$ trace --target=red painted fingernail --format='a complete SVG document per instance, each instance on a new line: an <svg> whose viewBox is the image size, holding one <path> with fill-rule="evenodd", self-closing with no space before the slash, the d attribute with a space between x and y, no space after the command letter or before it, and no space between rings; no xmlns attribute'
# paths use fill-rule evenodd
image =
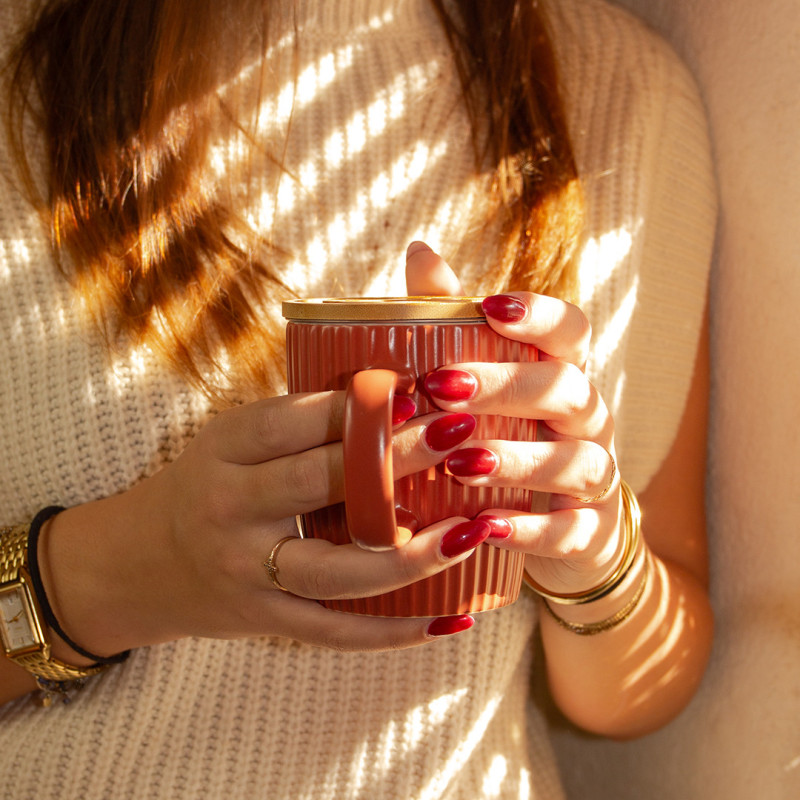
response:
<svg viewBox="0 0 800 800"><path fill-rule="evenodd" d="M488 538L491 531L491 526L480 519L476 519L457 524L443 535L440 544L440 549L445 558L454 558L476 547Z"/></svg>
<svg viewBox="0 0 800 800"><path fill-rule="evenodd" d="M459 615L455 616L450 616L440 617L433 620L428 627L427 631L428 635L435 636L443 636L455 634L470 629L474 623L474 619L468 615Z"/></svg>
<svg viewBox="0 0 800 800"><path fill-rule="evenodd" d="M488 538L503 539L510 537L513 531L512 525L508 519L486 514L478 518L488 523L491 528L491 532Z"/></svg>
<svg viewBox="0 0 800 800"><path fill-rule="evenodd" d="M463 413L454 413L434 420L428 425L424 434L426 443L431 450L438 451L443 451L451 449L466 441L472 434L476 426L476 420L471 414Z"/></svg>
<svg viewBox="0 0 800 800"><path fill-rule="evenodd" d="M402 424L412 417L415 413L417 408L414 400L410 397L406 395L394 395L392 406L392 425L397 426Z"/></svg>
<svg viewBox="0 0 800 800"><path fill-rule="evenodd" d="M448 456L445 463L450 472L454 475L460 477L468 477L489 475L497 468L499 460L496 454L490 450L483 448L463 448Z"/></svg>
<svg viewBox="0 0 800 800"><path fill-rule="evenodd" d="M524 319L528 312L526 304L518 298L508 295L493 295L485 298L482 302L482 309L486 315L498 321L506 323L513 323L518 322Z"/></svg>
<svg viewBox="0 0 800 800"><path fill-rule="evenodd" d="M463 370L441 369L427 375L424 382L425 388L434 399L448 401L459 401L471 398L477 390L477 379L471 374Z"/></svg>

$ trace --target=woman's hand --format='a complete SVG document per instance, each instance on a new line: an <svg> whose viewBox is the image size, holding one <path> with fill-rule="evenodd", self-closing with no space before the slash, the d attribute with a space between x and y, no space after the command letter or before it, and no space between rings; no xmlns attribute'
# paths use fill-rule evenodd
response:
<svg viewBox="0 0 800 800"><path fill-rule="evenodd" d="M527 552L526 569L534 580L551 592L572 594L586 591L601 583L615 569L621 548L619 483L614 460L614 425L604 401L583 373L592 333L585 315L573 304L527 292L513 292L483 301L488 322L500 335L539 347L540 359L538 363L450 364L427 377L426 388L438 405L447 411L507 415L540 420L540 442L472 441L446 458L448 469L463 483L475 486L517 487L550 494L550 506L541 513L512 512L500 509L487 509L484 517L494 526L490 543ZM449 294L462 293L456 278L443 260L421 242L408 247L407 276L410 292Z"/></svg>
<svg viewBox="0 0 800 800"><path fill-rule="evenodd" d="M529 554L525 567L533 579L552 593L581 593L602 583L618 563L621 544L619 483L614 458L614 425L605 403L583 372L591 332L585 316L574 305L523 291L487 298L483 303L490 325L503 336L538 346L541 360L535 363L449 365L428 377L426 388L442 408L479 414L501 414L541 420L540 442L473 441L447 458L447 466L462 482L476 486L516 486L551 495L549 507L542 513L523 513L492 510L486 511L496 534L491 538L498 546L519 549Z"/></svg>
<svg viewBox="0 0 800 800"><path fill-rule="evenodd" d="M369 552L352 545L335 546L320 540L287 541L276 559L283 592L271 581L264 564L278 540L297 535L295 516L343 500L341 436L344 392L329 392L273 398L226 410L205 426L175 462L120 496L70 509L54 519L47 535L45 582L63 628L85 649L103 655L146 644L192 636L224 638L275 635L344 650L401 648L421 644L438 635L469 628L471 618L386 620L346 614L324 609L316 599L366 596L389 591L432 574L465 557L491 531L487 523L456 518L442 521L418 533L407 546L388 552ZM470 415L439 412L400 424L393 437L394 469L398 476L425 469L439 462L471 434L475 421ZM414 410L400 408L398 413L407 419Z"/></svg>

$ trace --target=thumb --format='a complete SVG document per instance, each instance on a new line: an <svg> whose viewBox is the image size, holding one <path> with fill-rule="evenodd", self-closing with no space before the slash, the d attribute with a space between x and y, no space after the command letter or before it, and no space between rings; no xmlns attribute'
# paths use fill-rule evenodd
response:
<svg viewBox="0 0 800 800"><path fill-rule="evenodd" d="M463 296L464 292L459 279L447 263L426 244L416 240L409 245L406 255L406 281L408 296Z"/></svg>

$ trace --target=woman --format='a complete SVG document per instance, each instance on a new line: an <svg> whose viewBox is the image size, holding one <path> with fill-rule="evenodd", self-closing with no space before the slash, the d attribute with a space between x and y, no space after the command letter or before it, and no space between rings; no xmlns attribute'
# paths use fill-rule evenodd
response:
<svg viewBox="0 0 800 800"><path fill-rule="evenodd" d="M7 587L12 537L38 538L39 595L49 600L54 680L15 655L0 662L1 730L4 796L357 798L558 797L559 791L541 715L528 703L534 633L540 628L550 689L561 710L585 729L623 739L662 726L688 702L702 675L710 644L702 497L705 385L703 302L715 209L703 119L691 81L662 44L628 17L596 0L567 0L540 10L528 3L445 4L406 0L347 3L48 2L36 18L11 0L1 4L11 113L1 170L12 194L2 215L4 457L0 501L4 525ZM532 369L486 364L452 365L428 384L442 411L398 426L395 468L406 474L445 460L464 482L526 486L551 495L549 510L528 516L493 510L496 521L447 519L420 533L402 550L379 554L294 539L296 514L340 499L341 395L281 396L280 297L411 294L483 293L489 323L505 336L535 343L547 356ZM532 586L513 606L478 617L388 621L327 612L314 600L344 594L363 596L407 583L466 557L479 544L523 550ZM450 415L509 412L542 419L546 442L517 444L471 441ZM647 543L639 542L635 500L621 488L620 475L640 497ZM46 712L29 701L38 679L53 704ZM98 665L81 690L69 679ZM23 757L36 747L36 769Z"/></svg>

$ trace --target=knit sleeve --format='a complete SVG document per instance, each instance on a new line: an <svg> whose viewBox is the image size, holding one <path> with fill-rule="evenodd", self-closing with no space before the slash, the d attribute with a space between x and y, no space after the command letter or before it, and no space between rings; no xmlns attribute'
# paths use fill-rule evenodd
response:
<svg viewBox="0 0 800 800"><path fill-rule="evenodd" d="M691 75L677 60L673 58L666 82L660 140L654 150L656 157L651 188L645 203L645 224L635 311L632 316L625 360L625 387L620 408L619 449L625 474L634 489L641 491L659 468L676 435L691 380L705 305L717 210L717 197L704 109Z"/></svg>

